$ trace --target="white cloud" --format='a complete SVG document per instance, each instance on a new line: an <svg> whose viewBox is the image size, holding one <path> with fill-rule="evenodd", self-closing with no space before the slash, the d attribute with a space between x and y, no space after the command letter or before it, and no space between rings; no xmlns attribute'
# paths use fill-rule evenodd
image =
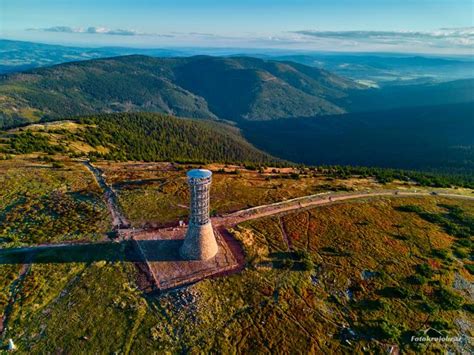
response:
<svg viewBox="0 0 474 355"><path fill-rule="evenodd" d="M51 32L68 33L74 33L97 34L112 35L127 36L144 35L148 35L145 33L139 32L135 30L123 29L111 29L104 27L91 27L83 28L81 27L75 28L68 26L52 26L54 27L42 28L33 28L28 30L33 31Z"/></svg>
<svg viewBox="0 0 474 355"><path fill-rule="evenodd" d="M301 35L309 39L318 40L350 40L362 44L378 44L400 46L412 46L421 45L427 47L442 48L457 47L468 48L474 46L474 27L468 27L464 28L444 28L432 31L327 31L307 30L295 31L294 33Z"/></svg>
<svg viewBox="0 0 474 355"><path fill-rule="evenodd" d="M50 37L53 32L60 34L84 34L75 38L77 42L89 43L90 39L83 36L90 35L97 35L93 42L103 44L140 45L148 47L163 46L191 46L214 47L267 48L299 50L382 52L427 53L452 54L474 54L474 27L458 28L443 28L431 31L333 31L303 30L274 33L243 33L231 35L197 32L146 33L130 29L112 29L104 27L83 27L53 26L55 27L30 29L30 31L42 32L44 36ZM128 43L123 37L130 37ZM106 40L104 35L108 35Z"/></svg>

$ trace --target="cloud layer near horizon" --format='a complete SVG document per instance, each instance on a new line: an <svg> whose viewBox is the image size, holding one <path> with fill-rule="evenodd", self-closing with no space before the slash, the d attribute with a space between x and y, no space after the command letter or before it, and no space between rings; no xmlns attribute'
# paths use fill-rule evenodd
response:
<svg viewBox="0 0 474 355"><path fill-rule="evenodd" d="M417 45L421 44L425 46L436 47L472 47L474 44L474 27L468 27L464 28L444 28L432 31L318 31L308 30L294 31L293 33L317 40L318 39L332 39L346 41L351 41L355 43L364 43L396 45Z"/></svg>
<svg viewBox="0 0 474 355"><path fill-rule="evenodd" d="M414 52L446 52L470 54L474 49L474 27L458 28L446 28L430 31L340 31L303 30L284 32L273 35L251 34L233 35L235 36L193 32L185 33L173 32L164 34L156 33L145 33L130 29L111 29L104 27L81 27L77 28L66 26L52 26L54 27L29 29L29 31L50 32L69 34L79 34L125 36L133 36L147 38L146 43L158 45L201 45L210 46L217 45L261 47L265 46L279 48L317 50L367 51Z"/></svg>
<svg viewBox="0 0 474 355"><path fill-rule="evenodd" d="M54 26L52 27L36 29L38 28L32 28L27 30L34 31L52 32L67 33L77 33L94 34L117 35L124 36L147 35L144 33L133 30L125 29L110 29L103 27L93 27L93 26L85 28L79 27L80 28L75 28L68 26Z"/></svg>

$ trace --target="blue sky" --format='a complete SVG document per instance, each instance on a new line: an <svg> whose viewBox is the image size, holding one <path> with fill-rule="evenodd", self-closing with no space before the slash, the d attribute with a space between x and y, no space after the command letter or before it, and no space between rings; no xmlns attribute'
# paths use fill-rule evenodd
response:
<svg viewBox="0 0 474 355"><path fill-rule="evenodd" d="M82 45L117 45L147 47L173 47L186 46L276 48L315 50L415 52L471 54L474 43L473 0L257 0L193 0L114 0L78 0L74 1L54 0L0 0L0 37L54 43Z"/></svg>

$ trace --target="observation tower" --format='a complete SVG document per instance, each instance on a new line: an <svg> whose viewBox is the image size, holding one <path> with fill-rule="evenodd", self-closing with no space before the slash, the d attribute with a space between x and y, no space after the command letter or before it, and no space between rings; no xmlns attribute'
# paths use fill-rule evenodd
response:
<svg viewBox="0 0 474 355"><path fill-rule="evenodd" d="M207 260L215 256L218 250L218 246L214 234L213 228L211 224L209 213L210 188L212 179L212 172L204 169L194 169L187 172L187 177L191 196L189 226L183 244L180 249L180 253L181 257L187 260Z"/></svg>

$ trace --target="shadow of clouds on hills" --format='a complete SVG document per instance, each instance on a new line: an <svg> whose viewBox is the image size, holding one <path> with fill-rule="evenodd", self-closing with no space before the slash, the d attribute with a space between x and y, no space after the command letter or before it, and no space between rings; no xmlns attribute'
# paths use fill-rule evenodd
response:
<svg viewBox="0 0 474 355"><path fill-rule="evenodd" d="M0 265L5 264L20 264L31 263L35 264L58 263L88 263L100 261L109 261L142 262L144 261L137 249L138 244L142 250L146 250L147 261L178 261L182 260L179 255L179 248L182 244L182 240L147 240L143 241L125 241L118 243L109 242L107 243L97 243L61 246L52 246L24 248L0 249Z"/></svg>

